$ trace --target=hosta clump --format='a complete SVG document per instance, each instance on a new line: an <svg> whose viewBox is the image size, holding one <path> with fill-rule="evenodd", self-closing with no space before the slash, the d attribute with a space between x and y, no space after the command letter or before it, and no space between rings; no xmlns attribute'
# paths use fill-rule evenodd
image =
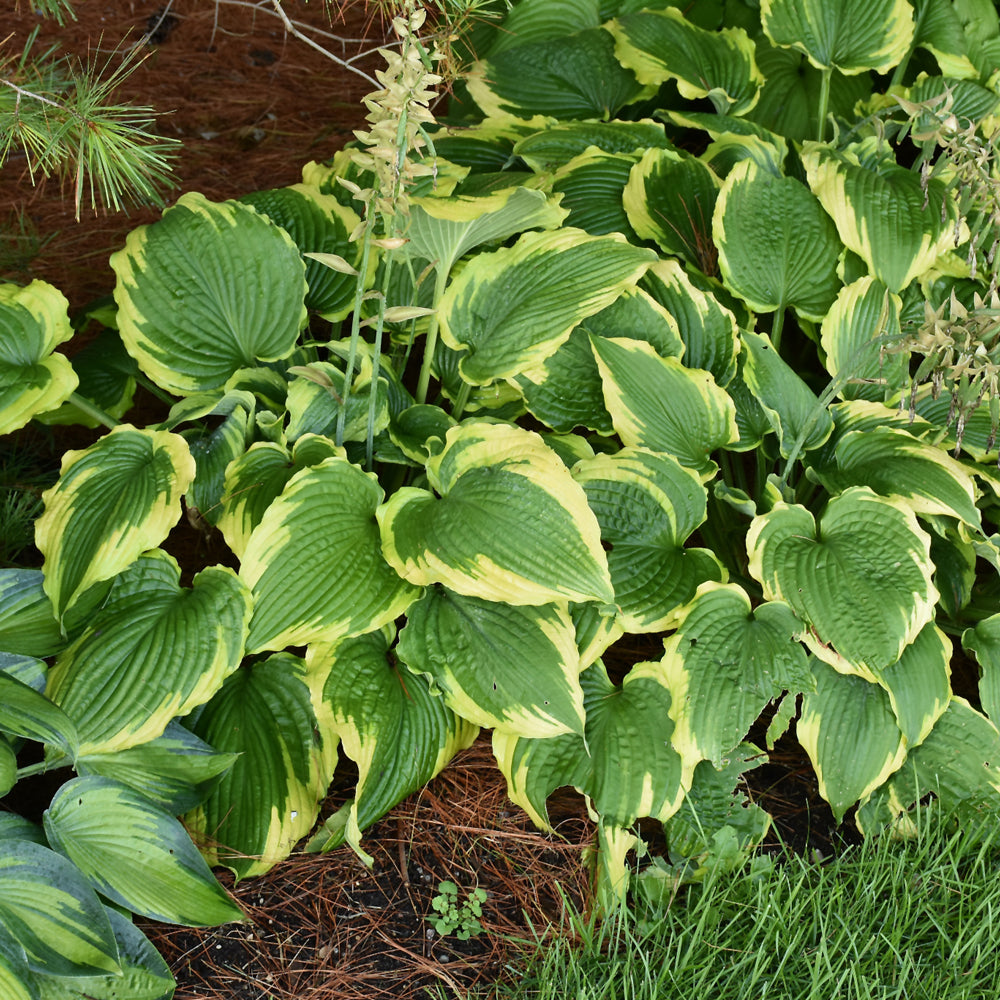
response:
<svg viewBox="0 0 1000 1000"><path fill-rule="evenodd" d="M852 811L865 834L907 825L912 805L931 793L961 815L1000 807L998 569L997 484L989 408L968 406L990 375L978 345L925 345L911 334L947 303L960 303L989 356L990 275L968 264L976 219L946 163L928 174L911 133L912 107L951 91L954 112L984 135L1000 104L993 82L1000 27L992 6L972 23L948 3L929 21L903 0L843 4L770 2L691 12L619 2L590 10L523 0L481 44L447 124L419 143L402 128L399 152L431 168L410 173L404 201L372 201L377 179L347 153L304 168L302 185L217 204L189 193L113 255L117 335L140 372L175 400L156 427L120 426L67 458L36 529L45 560L36 603L11 604L9 631L44 628L59 641L36 652L49 700L74 720L87 753L132 754L178 727L236 761L202 799L180 810L208 856L244 877L264 871L312 832L312 847L362 846L363 831L488 728L512 798L543 828L548 794L567 784L584 794L598 824L597 887L604 904L624 893L639 820L660 821L678 878L730 862L764 836L768 817L737 791L743 776L792 725L838 821ZM53 352L65 332L65 305L47 285L9 293L4 322L33 348L4 355L19 374L3 397L11 429L47 412L95 411L92 392ZM233 555L180 585L166 535L183 509ZM354 798L317 831L313 827L341 751L359 768ZM603 656L626 633L659 637L664 651L619 675ZM979 675L961 689L951 678L967 653ZM121 367L118 400L127 400L137 374ZM323 291L321 265L348 282Z"/></svg>

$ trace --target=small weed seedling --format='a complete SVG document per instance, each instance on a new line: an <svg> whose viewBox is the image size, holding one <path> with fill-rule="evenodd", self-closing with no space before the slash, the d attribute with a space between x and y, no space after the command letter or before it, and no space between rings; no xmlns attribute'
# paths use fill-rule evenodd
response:
<svg viewBox="0 0 1000 1000"><path fill-rule="evenodd" d="M485 890L478 888L470 891L466 899L459 903L459 887L451 881L441 881L438 886L439 893L432 901L431 906L438 916L428 918L439 935L444 936L454 933L459 940L465 941L481 933L483 929L479 919L482 915L482 905L488 896Z"/></svg>

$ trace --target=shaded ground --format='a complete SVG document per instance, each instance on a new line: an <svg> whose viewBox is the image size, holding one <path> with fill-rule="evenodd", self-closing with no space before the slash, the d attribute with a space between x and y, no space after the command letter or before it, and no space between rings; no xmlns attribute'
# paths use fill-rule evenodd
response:
<svg viewBox="0 0 1000 1000"><path fill-rule="evenodd" d="M175 970L178 1000L329 1000L356 997L415 997L438 985L449 996L463 996L470 985L495 983L517 951L509 938L530 935L530 927L561 919L560 887L577 906L585 899L586 875L580 857L593 838L581 799L570 794L550 804L559 837L542 836L509 801L485 738L466 751L427 789L402 804L367 834L365 845L376 860L370 871L345 847L327 855L299 855L233 891L253 923L204 930L148 925L147 932ZM66 48L86 56L88 39L99 40L100 60L125 38L134 42L167 11L148 58L126 87L130 100L172 112L160 128L184 140L173 196L195 189L216 200L299 181L302 163L331 156L363 121L362 97L371 87L284 32L264 1L255 5L195 0L160 2L87 0L78 4L79 22L62 30L43 21L43 38L61 38ZM63 290L75 310L111 290L113 278L107 259L132 227L158 218L156 210L75 220L60 198L56 181L32 188L17 157L0 170L0 225L23 210L43 247L33 258L24 240L0 244L0 280L44 278ZM830 854L832 818L818 794L808 762L793 740L784 739L768 764L750 775L754 796L774 815L782 841L800 851L810 845ZM487 890L482 935L467 942L434 936L426 919L441 879ZM327 25L321 1L286 0L286 8L304 27L354 38L379 34L360 8L348 13L345 24ZM631 639L608 664L621 675L632 663L662 655L657 638ZM13 30L16 51L38 20L23 1L20 15L6 16L1 38ZM345 772L330 798L329 811L348 797L353 779ZM182 525L171 542L201 544ZM343 48L348 54L364 46L354 41Z"/></svg>

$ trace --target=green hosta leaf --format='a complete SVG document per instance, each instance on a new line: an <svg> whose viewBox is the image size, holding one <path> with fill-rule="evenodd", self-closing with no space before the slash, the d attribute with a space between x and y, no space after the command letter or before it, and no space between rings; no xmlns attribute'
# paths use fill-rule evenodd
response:
<svg viewBox="0 0 1000 1000"><path fill-rule="evenodd" d="M602 22L598 0L523 0L519 4L510 8L506 13L502 25L495 35L487 51L489 55L521 45L564 36L582 28L596 27Z"/></svg>
<svg viewBox="0 0 1000 1000"><path fill-rule="evenodd" d="M39 1000L39 994L27 962L24 950L6 929L1 929L0 934L0 994L9 1000Z"/></svg>
<svg viewBox="0 0 1000 1000"><path fill-rule="evenodd" d="M614 120L607 122L586 121L582 122L565 121L552 124L519 140L513 148L513 153L522 159L537 173L552 172L593 147L604 152L629 154L643 151L650 148L672 148L662 125L648 118L637 121Z"/></svg>
<svg viewBox="0 0 1000 1000"><path fill-rule="evenodd" d="M929 536L919 527L912 512L901 503L882 499L866 488L855 487L832 499L818 523L805 507L779 503L768 513L754 519L747 537L751 575L762 584L766 598L786 601L813 632L818 642L831 644L848 661L876 669L888 667L899 659L903 650L932 618L938 595L932 583Z"/></svg>
<svg viewBox="0 0 1000 1000"><path fill-rule="evenodd" d="M260 663L246 666L231 676L212 700L197 712L190 724L193 731L218 751L240 755L200 807L184 818L210 862L226 865L240 878L264 873L286 857L313 826L337 762L337 736L331 732L319 733L310 699L309 678L302 660L281 652Z"/></svg>
<svg viewBox="0 0 1000 1000"><path fill-rule="evenodd" d="M10 284L0 284L0 434L7 434L27 424L34 416L58 408L77 388L78 379L67 358L53 352L57 345L70 339L73 333L68 316L68 301L55 287L35 279L26 287Z"/></svg>
<svg viewBox="0 0 1000 1000"><path fill-rule="evenodd" d="M691 599L699 585L708 580L722 581L727 572L710 550L683 547L687 538L706 518L706 493L696 473L680 464L670 456L640 449L626 448L613 455L601 455L579 462L574 468L574 477L583 487L600 525L619 612L619 622L627 632L663 631L674 626L679 608Z"/></svg>
<svg viewBox="0 0 1000 1000"><path fill-rule="evenodd" d="M916 514L943 514L955 517L977 532L981 532L981 516L975 502L979 495L971 471L939 448L919 440L905 431L886 426L849 432L838 438L834 454L836 465L810 471L810 476L818 481L831 493L840 492L850 486L867 486L880 495L900 498Z"/></svg>
<svg viewBox="0 0 1000 1000"><path fill-rule="evenodd" d="M739 744L768 703L786 691L801 692L815 687L804 650L796 638L802 626L786 603L768 602L753 609L746 593L739 586L708 583L700 587L693 601L683 610L677 631L665 641L662 665L666 683L674 695L671 712L675 725L672 743L691 766L705 758L720 768L727 753Z"/></svg>
<svg viewBox="0 0 1000 1000"><path fill-rule="evenodd" d="M709 370L720 386L727 386L736 374L739 349L738 326L735 316L714 295L695 286L677 261L659 261L646 274L641 285L674 318L684 346L685 366Z"/></svg>
<svg viewBox="0 0 1000 1000"><path fill-rule="evenodd" d="M561 345L580 321L612 303L626 289L634 286L656 258L652 251L629 245L620 234L595 238L575 229L562 229L555 232L530 233L520 237L512 247L476 256L451 284L440 303L441 336L448 347L464 351L458 364L463 380L484 386L541 363Z"/></svg>
<svg viewBox="0 0 1000 1000"><path fill-rule="evenodd" d="M243 555L240 576L253 591L254 609L247 646L250 653L371 631L403 614L418 592L398 576L383 558L374 514L383 496L376 477L336 456L295 474L252 532Z"/></svg>
<svg viewBox="0 0 1000 1000"><path fill-rule="evenodd" d="M783 457L789 457L794 450L806 451L818 448L828 440L834 428L832 418L806 384L781 357L766 335L745 331L740 335L747 355L743 374L746 384L763 409L774 431L778 434L780 451Z"/></svg>
<svg viewBox="0 0 1000 1000"><path fill-rule="evenodd" d="M561 197L560 206L568 210L567 225L578 228L592 235L604 235L616 232L625 235L632 244L641 242L632 228L622 202L623 191L626 187L630 172L637 159L635 155L610 153L597 149L588 149L559 168L552 178L550 188L553 195Z"/></svg>
<svg viewBox="0 0 1000 1000"><path fill-rule="evenodd" d="M17 756L7 737L0 733L0 798L5 797L17 782L18 778L17 774L18 768Z"/></svg>
<svg viewBox="0 0 1000 1000"><path fill-rule="evenodd" d="M942 812L963 816L971 823L987 821L992 827L1000 799L1000 736L993 724L961 698L953 697L944 713L921 745L910 752L904 765L858 811L856 819L859 827L866 835L877 832L880 826L896 822L922 798L933 793Z"/></svg>
<svg viewBox="0 0 1000 1000"><path fill-rule="evenodd" d="M795 48L805 53L812 65L820 69L835 68L846 74L857 74L872 69L883 74L903 60L908 53L914 32L913 9L905 0L842 0L834 5L821 0L761 0L761 25L769 39L776 45Z"/></svg>
<svg viewBox="0 0 1000 1000"><path fill-rule="evenodd" d="M444 768L456 752L472 744L479 728L456 715L432 690L427 680L398 666L389 650L394 630L390 627L332 644L310 645L306 659L313 702L320 730L340 736L342 750L358 767L359 775L355 795L347 808L347 814L333 830L323 829L309 846L327 851L345 840L361 855L360 833L407 796L422 787Z"/></svg>
<svg viewBox="0 0 1000 1000"><path fill-rule="evenodd" d="M213 203L196 193L187 193L165 212L159 222L132 230L123 249L112 255L111 264L117 275L116 297L120 333L127 347L147 375L167 390L181 395L218 388L238 369L284 358L292 352L305 319L305 268L297 247L285 231L248 206L233 202Z"/></svg>
<svg viewBox="0 0 1000 1000"><path fill-rule="evenodd" d="M817 775L820 793L830 806L838 823L848 808L869 794L899 768L906 755L905 742L896 722L888 697L882 688L856 676L842 674L814 659L812 667L816 677L816 690L804 695L801 712L796 728L798 740L809 755Z"/></svg>
<svg viewBox="0 0 1000 1000"><path fill-rule="evenodd" d="M440 692L449 708L472 723L533 738L543 738L569 732L584 733L583 694L579 681L580 661L575 628L565 603L518 607L457 594L442 588L432 588L409 610L408 623L400 635L398 655L414 673L426 675L435 692Z"/></svg>
<svg viewBox="0 0 1000 1000"><path fill-rule="evenodd" d="M671 695L659 664L645 663L634 665L620 688L611 682L599 660L580 675L585 695L586 723L585 739L574 733L545 739L529 739L507 733L495 732L493 742L497 762L508 783L508 796L526 811L536 825L549 830L546 799L557 787L573 786L589 797L605 825L628 827L639 817L650 816L664 822L677 810L691 781L693 767L687 767L669 741L673 727L670 717Z"/></svg>
<svg viewBox="0 0 1000 1000"><path fill-rule="evenodd" d="M288 187L265 190L241 196L238 200L255 208L288 233L302 253L331 253L341 257L356 268L361 267L362 241L350 242L350 237L361 221L356 212L344 206L333 196L320 193L318 189L306 184L297 184ZM336 271L313 259L305 259L305 276L308 289L305 296L305 307L333 322L342 319L353 309L356 283L355 276ZM375 264L374 257L371 262L372 272Z"/></svg>
<svg viewBox="0 0 1000 1000"><path fill-rule="evenodd" d="M563 599L611 604L614 596L596 519L587 505L585 494L556 454L535 434L517 427L470 421L449 430L444 451L427 461L429 485L439 496L422 489L403 487L377 511L386 559L405 580L419 586L441 583L460 594L513 604L539 605Z"/></svg>
<svg viewBox="0 0 1000 1000"><path fill-rule="evenodd" d="M591 342L604 385L605 402L616 431L625 445L665 452L706 479L713 477L716 466L709 456L714 450L738 439L734 405L728 395L717 385L710 372L686 367L675 358L661 358L647 343L617 338L592 337Z"/></svg>
<svg viewBox="0 0 1000 1000"><path fill-rule="evenodd" d="M93 774L109 778L131 787L172 815L178 815L194 808L203 800L217 778L235 762L236 755L216 751L176 722L170 722L162 735L143 744L124 750L106 753L91 753L76 759L75 768L81 776Z"/></svg>
<svg viewBox="0 0 1000 1000"><path fill-rule="evenodd" d="M905 385L908 374L907 357L903 352L883 353L882 348L897 341L901 335L900 322L901 298L889 291L881 281L871 277L863 277L841 289L822 322L821 341L827 370L839 383L839 396L844 399L864 399L880 402Z"/></svg>
<svg viewBox="0 0 1000 1000"><path fill-rule="evenodd" d="M634 75L615 58L613 40L602 27L591 27L567 35L512 47L475 63L463 78L473 99L487 118L501 117L528 119L535 115L546 115L562 120L613 119L622 107L640 95L641 89Z"/></svg>
<svg viewBox="0 0 1000 1000"><path fill-rule="evenodd" d="M734 166L722 187L712 221L712 234L718 248L720 269L727 287L747 302L750 308L758 312L782 311L790 306L806 318L818 320L826 313L841 285L836 270L842 248L834 226L816 197L802 183L792 177L777 177L750 158Z"/></svg>
<svg viewBox="0 0 1000 1000"><path fill-rule="evenodd" d="M918 174L896 164L890 147L882 148L875 136L837 151L817 143L805 143L802 155L810 187L833 219L842 242L865 261L872 276L884 283L890 292L898 293L914 279L932 267L941 255L955 245L957 209L942 179L928 179L926 190Z"/></svg>
<svg viewBox="0 0 1000 1000"><path fill-rule="evenodd" d="M969 41L965 33L961 19L955 5L948 0L929 0L922 8L913 46L925 48L933 54L942 73L950 77L977 79L980 74L969 57ZM986 115L978 115L977 119Z"/></svg>
<svg viewBox="0 0 1000 1000"><path fill-rule="evenodd" d="M23 840L4 838L0 852L0 927L23 948L29 969L46 974L71 977L120 972L119 951L107 914L92 887L78 868L64 857L44 846Z"/></svg>
<svg viewBox="0 0 1000 1000"><path fill-rule="evenodd" d="M104 777L73 778L59 789L44 816L45 833L53 847L72 861L103 896L146 917L164 922L203 926L244 919L242 913L216 881L181 824L132 789Z"/></svg>
<svg viewBox="0 0 1000 1000"><path fill-rule="evenodd" d="M621 62L635 73L641 84L657 86L668 80L675 80L681 96L689 100L709 98L719 114L743 115L754 106L764 80L755 63L753 42L742 29L724 28L717 31L709 31L691 24L677 8L669 7L660 11L645 11L623 15L606 26L615 38L615 54Z"/></svg>
<svg viewBox="0 0 1000 1000"><path fill-rule="evenodd" d="M667 254L679 256L706 274L715 270L716 251L712 241L712 217L719 191L719 179L700 159L671 150L654 148L646 151L641 160L632 169L623 193L623 204L632 227L641 239L653 240Z"/></svg>
<svg viewBox="0 0 1000 1000"><path fill-rule="evenodd" d="M287 439L293 441L307 434L333 437L336 431L344 390L344 373L337 365L319 361L291 369L298 376L289 387L287 405L288 414ZM363 359L362 370L354 380L348 397L344 428L344 441L362 441L366 439L368 431L372 368L368 359ZM373 435L386 429L389 423L388 402L381 388L378 392L372 425Z"/></svg>
<svg viewBox="0 0 1000 1000"><path fill-rule="evenodd" d="M92 584L115 576L131 564L144 550L157 547L180 517L180 497L186 492L195 475L195 463L184 439L168 432L139 430L127 424L117 427L85 450L65 453L59 481L42 495L46 510L36 522L36 545L44 554L45 591L50 597L56 617L63 621L67 611Z"/></svg>
<svg viewBox="0 0 1000 1000"><path fill-rule="evenodd" d="M32 688L5 671L0 671L0 732L37 741L57 748L68 757L74 758L78 744L78 735L73 722L60 707Z"/></svg>
<svg viewBox="0 0 1000 1000"><path fill-rule="evenodd" d="M962 647L973 653L980 667L979 694L983 710L992 720L1000 720L1000 613L978 622L974 628L966 629L962 635Z"/></svg>
<svg viewBox="0 0 1000 1000"><path fill-rule="evenodd" d="M48 694L76 723L80 736L80 754L108 753L142 744L161 735L172 718L189 712L209 699L241 661L251 608L249 591L230 568L210 567L195 576L191 590L179 586L180 570L173 558L159 551L142 556L118 581L104 609L98 613L91 627L58 658L49 676Z"/></svg>
<svg viewBox="0 0 1000 1000"><path fill-rule="evenodd" d="M23 569L0 569L0 649L17 654L39 657L51 656L66 644L54 615L51 602L44 590L44 579L42 571Z"/></svg>

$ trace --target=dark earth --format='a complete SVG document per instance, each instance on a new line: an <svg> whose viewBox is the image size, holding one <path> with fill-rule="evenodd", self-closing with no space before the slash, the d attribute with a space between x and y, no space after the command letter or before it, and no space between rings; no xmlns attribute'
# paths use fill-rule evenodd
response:
<svg viewBox="0 0 1000 1000"><path fill-rule="evenodd" d="M366 834L365 845L376 861L370 871L346 846L326 855L297 854L265 875L231 889L250 919L248 923L201 930L148 924L143 928L169 963L177 980L176 1000L305 1000L425 996L424 987L439 987L443 996L465 996L469 988L516 975L517 941L564 919L563 901L586 907L587 877L581 856L594 835L580 795L558 792L549 806L557 835L541 835L506 797L505 782L493 763L488 738L482 738L424 790L400 805ZM119 0L78 2L77 21L61 28L36 16L26 1L0 23L0 59L20 51L29 32L41 23L41 42L58 40L65 51L102 65L121 47L139 45L148 56L125 86L123 97L161 112L160 131L183 140L170 199L194 189L215 200L297 182L304 162L329 158L363 123L362 99L371 84L286 32L269 3L232 0ZM0 169L0 281L44 279L60 287L76 311L111 290L114 278L107 261L133 227L157 219L159 210L88 214L77 224L55 178L33 187L23 159L15 155ZM809 762L790 734L784 736L766 764L748 775L748 792L775 820L766 845L831 854L857 838L849 819L839 832L818 792ZM361 4L349 5L329 22L320 1L285 0L285 8L301 32L343 58L373 48L382 40L383 24ZM487 891L481 934L465 942L436 936L427 920L441 880ZM47 433L25 430L14 442L31 455L39 476L51 475L63 450L88 444L96 432L62 429ZM633 663L663 655L658 636L624 638L604 657L611 673L620 679ZM179 526L166 546L183 562L190 547L206 544L191 527ZM350 797L354 779L348 762L337 775L324 816ZM27 538L17 559L24 566L38 558ZM12 489L7 453L0 464L3 491ZM377 55L360 61L369 72L381 64ZM232 888L230 873L220 870L221 881Z"/></svg>

